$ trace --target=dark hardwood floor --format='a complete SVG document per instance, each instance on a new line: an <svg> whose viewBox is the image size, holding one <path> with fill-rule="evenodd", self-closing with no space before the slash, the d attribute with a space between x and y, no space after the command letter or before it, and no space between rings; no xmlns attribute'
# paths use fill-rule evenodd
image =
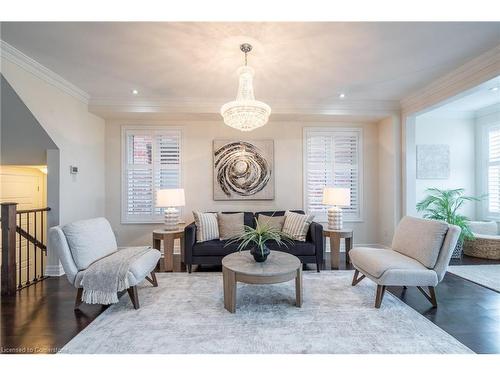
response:
<svg viewBox="0 0 500 375"><path fill-rule="evenodd" d="M73 312L74 299L76 291L64 277L50 278L38 284L22 290L14 297L2 298L0 306L0 320L1 336L0 353L55 353L97 317L105 308L97 306L83 305L80 311ZM401 288L388 288L390 292L477 353L500 353L500 293L491 290L451 274L447 273L443 281L436 289L439 304L438 308L432 308L422 295L414 288L409 288L405 291ZM473 264L500 263L465 257L458 261L454 260L451 264ZM201 272L220 271L220 267L202 267L194 270ZM175 257L175 271L182 271L179 257ZM330 260L328 253L324 268L329 269ZM346 269L343 253L341 259L341 269ZM315 272L315 267L311 265L305 269Z"/></svg>

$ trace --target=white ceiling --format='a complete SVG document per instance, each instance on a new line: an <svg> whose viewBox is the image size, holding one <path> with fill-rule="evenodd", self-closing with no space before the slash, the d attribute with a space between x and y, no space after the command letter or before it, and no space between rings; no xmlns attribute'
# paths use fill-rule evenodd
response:
<svg viewBox="0 0 500 375"><path fill-rule="evenodd" d="M345 92L347 100L364 100L397 101L474 57L498 45L500 41L500 23L207 23L1 23L1 36L3 40L90 94L92 103L108 100L142 100L150 98L172 101L224 102L235 97L237 85L236 69L244 61L238 45L243 42L249 42L255 46L249 57L249 64L256 69L255 90L257 98L270 104L284 103L296 105L323 104L337 100L339 92ZM131 96L132 88L140 91L139 96Z"/></svg>

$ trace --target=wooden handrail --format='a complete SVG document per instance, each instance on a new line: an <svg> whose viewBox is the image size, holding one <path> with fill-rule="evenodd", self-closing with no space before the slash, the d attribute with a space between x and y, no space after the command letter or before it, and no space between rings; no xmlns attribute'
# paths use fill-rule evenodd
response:
<svg viewBox="0 0 500 375"><path fill-rule="evenodd" d="M46 208L31 209L21 210L17 210L17 214L21 214L37 212L49 211L52 209L49 207L44 207Z"/></svg>
<svg viewBox="0 0 500 375"><path fill-rule="evenodd" d="M37 247L43 250L44 251L46 251L46 245L45 245L32 236L27 232L20 227L18 226L16 226L16 232L26 239L32 243Z"/></svg>

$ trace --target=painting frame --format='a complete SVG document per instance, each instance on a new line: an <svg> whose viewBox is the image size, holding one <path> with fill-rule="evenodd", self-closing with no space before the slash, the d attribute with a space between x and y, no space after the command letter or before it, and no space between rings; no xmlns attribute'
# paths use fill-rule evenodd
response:
<svg viewBox="0 0 500 375"><path fill-rule="evenodd" d="M212 143L212 167L213 181L212 188L214 201L267 201L275 199L275 178L274 139L257 139L253 140L231 139L214 139ZM243 195L232 189L241 187L236 181L228 182L226 178L227 174L220 171L221 163L225 162L224 168L236 167L232 164L227 165L227 162L232 163L238 163L241 159L239 155L235 158L233 157L237 152L238 144L243 146L242 153L249 152L250 167L257 165L261 169L265 165L269 174L268 178L262 188L255 193L247 192L243 193ZM231 149L232 160L221 159L221 152L224 153ZM263 182L259 180L251 181L251 187L259 188L258 183ZM243 160L243 165L249 167L248 163ZM219 178L225 179L223 182L219 182ZM263 172L259 169L259 176ZM260 163L255 163L256 159ZM222 149L226 146L226 150ZM261 161L265 159L265 163ZM263 163L263 165L258 164Z"/></svg>

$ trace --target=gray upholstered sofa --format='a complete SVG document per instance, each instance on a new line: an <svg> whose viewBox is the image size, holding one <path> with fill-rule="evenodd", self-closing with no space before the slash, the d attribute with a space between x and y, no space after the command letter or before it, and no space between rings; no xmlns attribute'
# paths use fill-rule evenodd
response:
<svg viewBox="0 0 500 375"><path fill-rule="evenodd" d="M435 308L437 304L434 287L442 280L446 272L451 256L459 237L461 230L458 226L450 225L443 222L416 218L407 216L402 219L398 226L390 249L380 249L364 247L353 248L348 254L355 269L352 285L354 286L366 276L377 284L375 307L379 308L387 286L416 286L432 304ZM421 288L426 286L429 290L429 295Z"/></svg>
<svg viewBox="0 0 500 375"><path fill-rule="evenodd" d="M90 264L94 263L119 250L115 237L109 222L104 218L95 218L76 222L63 226L50 227L49 234L49 247L56 250L69 282L78 290L75 303L75 310L80 307L83 290L81 283L86 270ZM134 261L129 268L127 275L129 287L127 290L135 309L139 309L139 301L136 286L145 279L151 282L154 287L158 285L155 277L154 270L161 255L157 249L150 249Z"/></svg>

